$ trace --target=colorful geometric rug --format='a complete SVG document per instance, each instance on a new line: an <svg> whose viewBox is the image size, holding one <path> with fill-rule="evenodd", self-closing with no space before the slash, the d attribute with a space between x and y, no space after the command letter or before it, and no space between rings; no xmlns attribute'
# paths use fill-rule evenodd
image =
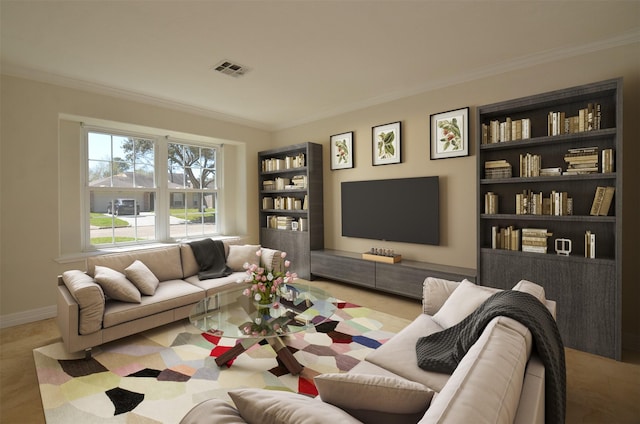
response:
<svg viewBox="0 0 640 424"><path fill-rule="evenodd" d="M398 330L408 324L407 320L341 301L339 307L329 321L312 330L287 337L286 342L293 355L306 368L300 376L291 375L278 362L274 351L266 342L254 346L236 358L229 367L217 367L214 357L235 344L235 339L216 337L200 333L187 319L95 348L91 359L85 359L83 354L67 354L61 342L33 350L46 422L50 424L75 423L177 423L195 404L213 397L231 401L226 392L234 388L251 387L290 391L313 395L317 395L312 376L318 373L346 372L355 366L370 352L388 340Z"/></svg>

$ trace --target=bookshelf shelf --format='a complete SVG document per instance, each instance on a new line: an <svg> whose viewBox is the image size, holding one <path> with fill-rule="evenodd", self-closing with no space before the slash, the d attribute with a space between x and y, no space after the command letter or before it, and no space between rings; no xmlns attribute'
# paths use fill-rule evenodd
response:
<svg viewBox="0 0 640 424"><path fill-rule="evenodd" d="M309 142L258 152L258 182L260 242L261 246L287 251L287 259L292 262L292 271L297 273L301 278L310 278L310 250L315 249L323 249L324 243L323 208L322 145ZM278 179L285 180L280 184L292 186L290 188L275 185ZM298 230L292 230L291 222L298 223ZM282 207L273 207L277 201L285 203ZM303 182L295 185L296 178ZM266 183L274 183L269 185L265 188Z"/></svg>
<svg viewBox="0 0 640 424"><path fill-rule="evenodd" d="M478 264L478 284L509 289L523 278L544 286L547 298L558 301L557 320L564 343L569 347L621 360L621 265L622 203L622 79L614 79L478 107L476 113L478 152L478 207L477 222ZM549 213L542 201L550 203L551 192L567 193L561 204L570 206L557 215L519 214L523 204L529 208L536 207ZM600 216L590 214L598 187L615 187L614 197L608 212ZM522 158L528 155L536 157L535 168L561 169L559 174L544 176L521 176ZM513 121L527 122L529 133L525 139L496 142L495 129L504 123L498 139L519 138L520 133L504 132ZM556 255L554 241L557 237L572 241L572 253L568 256ZM591 250L584 241L587 231L595 235L595 257L591 259ZM485 196L489 193L492 202L497 202L496 213L487 214L485 210ZM592 173L564 175L570 168L594 168L598 170ZM613 168L604 170L603 156L612 152ZM553 114L560 114L559 125L552 131ZM525 230L527 249L537 252L522 251ZM535 236L535 230L542 230L547 235ZM506 229L502 236L495 236L500 228ZM513 250L499 249L502 244ZM502 178L486 178L485 174L495 176ZM580 129L574 125L581 120ZM592 163L595 155L597 165Z"/></svg>

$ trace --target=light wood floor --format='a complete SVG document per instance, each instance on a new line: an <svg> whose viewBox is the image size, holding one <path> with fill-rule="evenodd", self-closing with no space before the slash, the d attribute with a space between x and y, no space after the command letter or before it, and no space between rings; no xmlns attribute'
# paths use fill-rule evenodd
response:
<svg viewBox="0 0 640 424"><path fill-rule="evenodd" d="M640 424L640 353L624 352L622 363L571 349L566 349L567 373L567 423L593 423ZM32 349L50 344L61 338L54 319L41 321L0 330L0 423L6 424L21 423L45 423L32 353ZM317 280L313 283L332 293L335 297L412 321L421 311L420 301L387 295L325 280Z"/></svg>

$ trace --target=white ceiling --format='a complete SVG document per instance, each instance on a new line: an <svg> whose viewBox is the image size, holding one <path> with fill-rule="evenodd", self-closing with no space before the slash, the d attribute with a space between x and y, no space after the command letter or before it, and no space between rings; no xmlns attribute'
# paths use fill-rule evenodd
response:
<svg viewBox="0 0 640 424"><path fill-rule="evenodd" d="M265 129L280 129L445 86L556 59L640 41L640 1L479 1L212 1L132 1L88 0L68 1L1 0L1 66L4 73L151 102ZM239 79L211 71L220 60L233 60L251 69Z"/></svg>

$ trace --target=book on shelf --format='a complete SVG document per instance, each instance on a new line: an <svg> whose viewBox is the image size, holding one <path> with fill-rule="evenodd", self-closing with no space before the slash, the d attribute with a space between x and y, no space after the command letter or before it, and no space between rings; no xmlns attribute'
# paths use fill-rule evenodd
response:
<svg viewBox="0 0 640 424"><path fill-rule="evenodd" d="M541 168L540 171L540 176L557 176L562 175L562 168L560 167L553 167L549 168Z"/></svg>
<svg viewBox="0 0 640 424"><path fill-rule="evenodd" d="M522 238L521 244L522 244L522 252L547 253L548 243L548 237L554 235L546 229L538 228L524 228L521 230Z"/></svg>
<svg viewBox="0 0 640 424"><path fill-rule="evenodd" d="M511 250L515 251L520 250L520 229L517 229L512 226L504 228L500 228L496 226L492 226L491 243L493 249Z"/></svg>
<svg viewBox="0 0 640 424"><path fill-rule="evenodd" d="M494 160L492 161L486 161L484 165L485 169L485 178L489 179L506 178L512 178L512 168L509 162L505 160Z"/></svg>
<svg viewBox="0 0 640 424"><path fill-rule="evenodd" d="M590 231L588 229L585 233L585 250L584 248L586 258L596 258L596 235Z"/></svg>
<svg viewBox="0 0 640 424"><path fill-rule="evenodd" d="M520 177L535 177L540 176L541 164L541 156L535 154L528 153L524 154L520 154Z"/></svg>
<svg viewBox="0 0 640 424"><path fill-rule="evenodd" d="M481 124L481 144L489 144L527 139L531 138L531 129L530 119L528 118L514 120L507 116L504 121L494 120L489 121L489 124Z"/></svg>
<svg viewBox="0 0 640 424"><path fill-rule="evenodd" d="M601 153L601 173L612 173L615 169L614 165L615 159L614 150L609 148L610 149L603 149Z"/></svg>
<svg viewBox="0 0 640 424"><path fill-rule="evenodd" d="M498 195L493 192L487 192L484 199L485 201L485 214L497 214L498 212Z"/></svg>
<svg viewBox="0 0 640 424"><path fill-rule="evenodd" d="M601 121L601 105L598 103L588 103L587 107L579 110L578 115L572 116L566 116L566 113L561 111L552 111L548 113L547 123L548 131L547 135L552 136L566 134L570 134L600 129Z"/></svg>
<svg viewBox="0 0 640 424"><path fill-rule="evenodd" d="M595 191L594 198L590 212L590 215L595 216L607 216L609 213L615 191L615 187L609 186L604 187L602 186L598 186Z"/></svg>
<svg viewBox="0 0 640 424"><path fill-rule="evenodd" d="M598 147L589 147L587 148L583 148L569 149L567 153L564 156L564 160L567 164L567 170L562 174L567 175L575 175L592 173L596 173L600 171L599 166L599 151Z"/></svg>

